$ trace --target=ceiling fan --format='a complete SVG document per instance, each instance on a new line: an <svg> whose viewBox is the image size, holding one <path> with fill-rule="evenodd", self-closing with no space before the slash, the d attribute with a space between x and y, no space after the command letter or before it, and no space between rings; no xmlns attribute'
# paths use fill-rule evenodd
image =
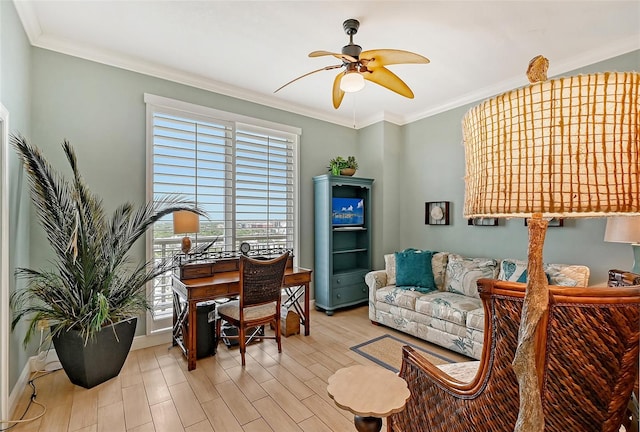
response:
<svg viewBox="0 0 640 432"><path fill-rule="evenodd" d="M290 81L273 92L277 92L288 85L302 78L321 71L342 68L346 69L339 73L334 80L332 96L334 109L339 107L346 92L355 92L361 90L364 86L364 80L373 82L408 98L414 98L412 90L396 75L384 66L394 64L429 63L429 59L421 55L408 51L392 49L382 49L362 51L362 47L353 43L353 35L357 33L360 23L355 19L349 19L343 22L344 31L349 37L349 44L343 47L341 53L337 53L326 51L312 51L308 57L333 56L343 61L341 64L328 66L307 73Z"/></svg>

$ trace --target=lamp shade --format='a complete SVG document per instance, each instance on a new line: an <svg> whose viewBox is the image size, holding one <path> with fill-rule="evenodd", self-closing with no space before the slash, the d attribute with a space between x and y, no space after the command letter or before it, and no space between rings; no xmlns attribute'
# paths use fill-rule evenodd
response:
<svg viewBox="0 0 640 432"><path fill-rule="evenodd" d="M195 213L187 211L177 211L173 213L173 230L174 234L180 234L195 233L199 232L199 215Z"/></svg>
<svg viewBox="0 0 640 432"><path fill-rule="evenodd" d="M631 217L612 217L607 219L604 241L609 242L616 242L625 243L640 244L640 217L636 216Z"/></svg>
<svg viewBox="0 0 640 432"><path fill-rule="evenodd" d="M640 139L639 112L640 74L636 72L618 73L611 72L560 78L537 83L496 96L471 109L462 120L466 160L465 180L466 189L464 217L529 217L537 213L547 217L589 217L622 214L640 214Z"/></svg>

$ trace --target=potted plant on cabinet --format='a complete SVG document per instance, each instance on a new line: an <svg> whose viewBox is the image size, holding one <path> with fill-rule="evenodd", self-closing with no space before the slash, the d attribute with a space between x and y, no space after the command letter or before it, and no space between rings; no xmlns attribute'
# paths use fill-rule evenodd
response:
<svg viewBox="0 0 640 432"><path fill-rule="evenodd" d="M357 162L354 156L349 156L345 159L340 156L330 160L328 170L334 175L338 175L353 176L358 168Z"/></svg>
<svg viewBox="0 0 640 432"><path fill-rule="evenodd" d="M64 178L45 160L40 150L26 141L23 137L12 135L11 142L21 159L28 176L31 196L37 217L54 252L51 269L38 270L23 268L17 270L17 275L27 279L27 286L14 292L11 297L11 303L15 314L12 323L13 330L23 317L29 323L24 339L25 346L38 327L48 326L59 359L71 382L86 388L90 388L118 375L128 354L135 332L137 317L149 308L145 286L157 276L171 269L173 259L134 264L129 255L131 248L153 223L174 211L187 210L204 216L203 212L177 197L168 197L155 204L148 203L137 209L130 203L121 204L110 217L106 215L102 200L90 192L79 173L75 152L65 139L62 146L72 171L71 182Z"/></svg>

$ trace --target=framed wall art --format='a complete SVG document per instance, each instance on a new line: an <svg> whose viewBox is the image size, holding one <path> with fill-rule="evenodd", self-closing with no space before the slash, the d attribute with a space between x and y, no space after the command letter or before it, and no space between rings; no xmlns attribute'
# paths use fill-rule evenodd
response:
<svg viewBox="0 0 640 432"><path fill-rule="evenodd" d="M472 218L468 219L468 225L471 226L498 226L499 224L499 218L491 217L478 217L476 218Z"/></svg>
<svg viewBox="0 0 640 432"><path fill-rule="evenodd" d="M435 201L433 202L425 202L425 224L430 225L449 225L449 209L450 201Z"/></svg>

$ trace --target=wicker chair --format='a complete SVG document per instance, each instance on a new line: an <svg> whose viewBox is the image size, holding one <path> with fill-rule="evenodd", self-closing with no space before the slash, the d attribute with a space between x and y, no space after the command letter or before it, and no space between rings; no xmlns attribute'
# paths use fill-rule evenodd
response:
<svg viewBox="0 0 640 432"><path fill-rule="evenodd" d="M550 286L550 305L538 343L542 349L537 360L542 367L542 394L545 419L545 431L563 432L572 431L617 431L628 419L626 409L638 371L640 320L640 286L609 288L571 288ZM484 350L476 377L466 383L454 379L426 360L410 347L404 347L400 375L407 381L412 395L405 410L388 418L388 431L437 431L496 432L513 430L519 409L518 384L511 364L515 351L525 288L524 284L482 279L478 283L485 310L485 329Z"/></svg>
<svg viewBox="0 0 640 432"><path fill-rule="evenodd" d="M259 339L276 339L279 353L281 351L280 316L281 298L281 291L285 269L289 255L289 251L273 260L256 260L241 255L239 263L240 283L239 299L220 305L217 310L220 319L217 320L216 331L217 340L220 340L221 327L221 318L238 328L238 337L242 364L244 366L247 339L251 340L256 334L246 335L247 329L273 323L275 328L275 336L258 335Z"/></svg>

